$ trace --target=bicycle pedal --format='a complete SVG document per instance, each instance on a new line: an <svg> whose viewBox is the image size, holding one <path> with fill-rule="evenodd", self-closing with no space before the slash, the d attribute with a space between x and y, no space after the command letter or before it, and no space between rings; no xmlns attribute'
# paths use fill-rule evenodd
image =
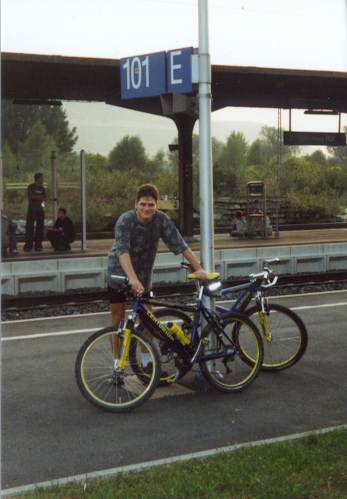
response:
<svg viewBox="0 0 347 499"><path fill-rule="evenodd" d="M220 380L224 379L224 375L219 371L216 370L215 373L219 378L220 379L222 379Z"/></svg>
<svg viewBox="0 0 347 499"><path fill-rule="evenodd" d="M175 383L177 380L179 375L177 374L173 374L165 378L165 382L169 384Z"/></svg>

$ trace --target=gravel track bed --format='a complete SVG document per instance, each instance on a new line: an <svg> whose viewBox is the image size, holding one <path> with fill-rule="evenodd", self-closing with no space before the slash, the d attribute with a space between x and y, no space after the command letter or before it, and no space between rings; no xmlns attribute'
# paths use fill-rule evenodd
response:
<svg viewBox="0 0 347 499"><path fill-rule="evenodd" d="M21 320L36 318L61 316L68 315L79 315L109 311L109 301L100 300L96 302L80 304L67 304L56 306L41 306L28 310L2 310L2 321ZM271 296L312 293L339 290L347 290L347 282L340 282L338 283L313 284L309 285L281 287L273 288L267 294ZM166 297L155 298L160 302L175 303L191 303L194 299L194 295L173 295ZM229 295L231 299L239 294Z"/></svg>

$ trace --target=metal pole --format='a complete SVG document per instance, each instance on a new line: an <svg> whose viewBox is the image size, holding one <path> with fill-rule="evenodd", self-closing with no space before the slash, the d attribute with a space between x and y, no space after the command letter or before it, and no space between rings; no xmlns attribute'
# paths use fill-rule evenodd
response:
<svg viewBox="0 0 347 499"><path fill-rule="evenodd" d="M214 230L213 207L213 185L212 162L211 123L211 70L209 50L208 21L208 0L199 0L199 112L199 184L200 190L199 194L200 202L200 256L204 269L208 272L214 272ZM204 303L210 310L214 310L214 299L203 296ZM214 337L209 340L209 348L213 351L216 347L216 341ZM210 370L214 369L214 361L207 363ZM202 321L202 326L205 327L205 321Z"/></svg>
<svg viewBox="0 0 347 499"><path fill-rule="evenodd" d="M56 156L55 151L52 151L51 156L51 180L52 202L52 211L53 220L54 222L57 218L58 207L57 192L57 171Z"/></svg>
<svg viewBox="0 0 347 499"><path fill-rule="evenodd" d="M208 17L208 0L199 0L199 109L199 176L200 198L200 233L201 255L202 264L206 271L214 271L214 232L213 209L213 186L212 163L211 126L211 70L209 50Z"/></svg>
<svg viewBox="0 0 347 499"><path fill-rule="evenodd" d="M87 249L87 244L86 221L86 179L85 156L85 151L81 149L80 154L80 185L81 207L81 250L84 251Z"/></svg>

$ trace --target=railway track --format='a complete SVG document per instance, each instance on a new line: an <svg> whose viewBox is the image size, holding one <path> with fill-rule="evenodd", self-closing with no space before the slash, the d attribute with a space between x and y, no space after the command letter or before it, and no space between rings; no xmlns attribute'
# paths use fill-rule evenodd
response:
<svg viewBox="0 0 347 499"><path fill-rule="evenodd" d="M15 296L2 296L2 312L32 310L39 308L67 305L72 306L99 302L108 301L108 295L106 289L79 289L69 293L49 294L30 294ZM280 275L275 289L280 293L281 290L295 288L313 286L319 289L320 286L335 285L346 283L347 287L347 271L338 272L329 272L322 274L317 273L288 275ZM195 287L193 283L186 283L155 285L153 289L156 297L164 298L176 295L190 295L194 293ZM246 277L224 281L225 287L242 283L247 282Z"/></svg>

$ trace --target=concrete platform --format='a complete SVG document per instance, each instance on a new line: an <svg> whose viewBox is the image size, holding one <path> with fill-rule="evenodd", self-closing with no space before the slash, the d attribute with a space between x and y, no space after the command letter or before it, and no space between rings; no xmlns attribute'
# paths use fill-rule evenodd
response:
<svg viewBox="0 0 347 499"><path fill-rule="evenodd" d="M340 242L342 243L347 242L347 228L342 228L338 229L333 229L282 231L278 239L274 238L263 239L259 238L251 239L241 239L229 237L229 234L215 234L215 249L240 248L254 248L274 246L287 246L313 244L333 243ZM57 252L52 249L50 244L47 240L43 242L44 251L27 253L23 252L23 244L19 244L19 254L14 257L3 258L3 262L38 260L54 258L95 257L106 256L113 243L113 239L87 240L87 247L86 251L82 251L80 241L75 241L72 245L72 250L68 252ZM195 251L200 251L200 235L194 236L194 241L189 241L190 247ZM160 241L159 252L169 252L164 243Z"/></svg>
<svg viewBox="0 0 347 499"><path fill-rule="evenodd" d="M278 274L291 274L312 272L323 273L327 271L345 271L347 267L347 228L330 229L283 232L280 238L243 240L234 239L226 234L215 235L215 265L223 280L247 276L252 273L261 271L266 259L278 257L281 261L275 266ZM21 294L49 292L58 293L74 290L106 287L107 254L114 241L105 239L88 241L87 251L81 252L79 242L74 243L71 251L59 253L51 250L48 243L44 243L44 251L39 253L21 253L16 257L8 258L2 262L1 279L2 293L14 296ZM164 244L160 244L159 252L156 258L152 283L177 283L186 281L186 272L180 267L181 255L176 256L167 250ZM196 237L193 241L189 243L199 258L200 238Z"/></svg>

